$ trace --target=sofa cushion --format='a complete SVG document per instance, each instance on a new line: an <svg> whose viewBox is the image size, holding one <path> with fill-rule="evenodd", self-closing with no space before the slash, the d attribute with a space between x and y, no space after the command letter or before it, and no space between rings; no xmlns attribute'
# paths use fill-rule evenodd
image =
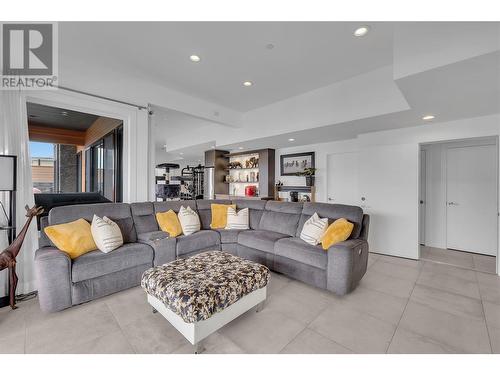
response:
<svg viewBox="0 0 500 375"><path fill-rule="evenodd" d="M200 200L196 200L196 209L200 218L201 226L202 229L211 229L210 225L212 220L211 205L214 204L219 204L230 205L232 201L228 200L207 200L204 199Z"/></svg>
<svg viewBox="0 0 500 375"><path fill-rule="evenodd" d="M119 227L122 234L124 243L130 243L137 242L137 235L136 231L132 217L122 218L117 218L110 216L108 216L108 218L115 222L118 226Z"/></svg>
<svg viewBox="0 0 500 375"><path fill-rule="evenodd" d="M262 215L259 225L259 229L264 230L272 231L292 236L296 234L298 224L302 210L302 203L281 202L275 201L268 201L266 204L266 208Z"/></svg>
<svg viewBox="0 0 500 375"><path fill-rule="evenodd" d="M130 207L133 219L137 234L143 233L147 232L158 231L159 229L154 213L153 203L149 202L144 202L140 203L131 203Z"/></svg>
<svg viewBox="0 0 500 375"><path fill-rule="evenodd" d="M224 229L227 225L228 211L229 207L233 209L233 213L236 208L235 204L231 205L219 204L211 204L211 220L210 229Z"/></svg>
<svg viewBox="0 0 500 375"><path fill-rule="evenodd" d="M328 254L319 246L314 246L305 242L299 238L294 237L292 238L287 238L278 240L275 245L275 255L290 259L318 268L325 270L327 268Z"/></svg>
<svg viewBox="0 0 500 375"><path fill-rule="evenodd" d="M92 221L94 214L101 217L106 216L113 220L131 217L131 212L129 204L123 203L100 203L98 204L90 204L74 205L55 207L49 211L49 224L52 225L70 222L82 218L89 222Z"/></svg>
<svg viewBox="0 0 500 375"><path fill-rule="evenodd" d="M237 243L239 233L243 231L244 230L230 229L217 229L216 231L220 234L221 242L222 243Z"/></svg>
<svg viewBox="0 0 500 375"><path fill-rule="evenodd" d="M138 243L125 244L119 248L109 253L104 253L98 250L83 255L76 259L72 263L72 281L77 282L94 278L140 265L147 264L153 264L153 250L149 245Z"/></svg>
<svg viewBox="0 0 500 375"><path fill-rule="evenodd" d="M177 246L176 248L177 256L188 254L195 251L213 246L214 249L218 249L220 245L220 238L219 234L215 231L211 230L201 230L187 236L183 235L177 237Z"/></svg>
<svg viewBox="0 0 500 375"><path fill-rule="evenodd" d="M259 224L267 202L263 200L241 199L239 200L233 200L232 203L237 205L236 206L237 211L245 208L249 208L249 223L250 229L259 229Z"/></svg>
<svg viewBox="0 0 500 375"><path fill-rule="evenodd" d="M96 250L97 246L92 235L90 224L83 218L71 222L60 224L52 225L44 228L45 233L58 249L68 254L71 259L75 259L89 252Z"/></svg>
<svg viewBox="0 0 500 375"><path fill-rule="evenodd" d="M178 216L179 221L182 228L182 233L187 236L193 234L201 229L200 219L198 213L194 210L189 207L185 208L186 207L181 206Z"/></svg>
<svg viewBox="0 0 500 375"><path fill-rule="evenodd" d="M238 243L247 247L259 250L270 253L274 253L274 246L276 241L283 238L290 237L285 234L280 233L271 231L263 230L247 230L239 233L238 238Z"/></svg>
<svg viewBox="0 0 500 375"><path fill-rule="evenodd" d="M329 217L329 224L340 218L344 218L354 224L354 228L349 238L354 239L358 238L361 232L363 217L363 211L360 207L347 205L337 204L307 202L303 204L302 213L296 233L296 237L299 237L303 226L306 220L310 218L315 212L322 218Z"/></svg>
<svg viewBox="0 0 500 375"><path fill-rule="evenodd" d="M196 210L196 201L194 200L180 200L176 201L171 201L153 202L154 210L155 213L164 212L168 212L166 211L172 210L177 213L179 212L181 206L188 207L188 205L191 209Z"/></svg>

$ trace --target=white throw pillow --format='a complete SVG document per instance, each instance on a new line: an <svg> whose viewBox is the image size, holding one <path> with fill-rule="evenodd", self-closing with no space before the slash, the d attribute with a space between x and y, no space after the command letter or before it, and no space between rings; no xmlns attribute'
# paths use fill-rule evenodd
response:
<svg viewBox="0 0 500 375"><path fill-rule="evenodd" d="M227 224L225 229L241 229L239 230L249 229L249 209L247 208L242 209L238 212L232 207L228 207L227 212Z"/></svg>
<svg viewBox="0 0 500 375"><path fill-rule="evenodd" d="M105 216L106 217L101 218L94 214L91 226L91 232L95 243L98 249L105 253L108 253L119 247L123 245L123 237L120 229L117 224Z"/></svg>
<svg viewBox="0 0 500 375"><path fill-rule="evenodd" d="M200 220L198 214L188 206L186 209L182 205L179 211L178 216L182 229L184 235L189 235L196 232L200 230L201 225L200 224Z"/></svg>
<svg viewBox="0 0 500 375"><path fill-rule="evenodd" d="M315 212L304 224L300 236L301 239L310 244L316 246L320 241L328 226L328 218L320 218Z"/></svg>

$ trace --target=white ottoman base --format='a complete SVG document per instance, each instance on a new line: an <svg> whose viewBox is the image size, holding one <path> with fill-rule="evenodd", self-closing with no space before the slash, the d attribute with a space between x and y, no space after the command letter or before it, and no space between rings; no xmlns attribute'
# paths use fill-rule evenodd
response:
<svg viewBox="0 0 500 375"><path fill-rule="evenodd" d="M173 325L194 347L194 353L200 353L201 349L198 344L205 338L242 314L262 303L266 300L267 287L263 287L248 294L233 304L221 311L211 316L210 318L193 323L186 323L182 318L167 307L157 298L147 294L148 301L154 309L163 315L167 321ZM259 312L262 305L258 306Z"/></svg>

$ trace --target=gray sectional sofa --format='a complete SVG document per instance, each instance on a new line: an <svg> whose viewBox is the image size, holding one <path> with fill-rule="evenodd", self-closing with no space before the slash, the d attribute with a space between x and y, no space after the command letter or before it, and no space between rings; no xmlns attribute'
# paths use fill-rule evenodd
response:
<svg viewBox="0 0 500 375"><path fill-rule="evenodd" d="M194 201L149 202L128 204L122 203L110 203L56 207L41 222L40 246L35 255L35 268L41 309L46 312L54 312L138 285L144 271L154 265L160 265L180 257L187 257L211 249L219 249L265 265L275 271L317 287L327 289L341 296L353 290L366 272L368 257L368 237L369 218L360 207L320 203L293 203L272 201L246 200L225 201L221 200L198 200ZM124 235L124 246L106 254L97 250L72 260L63 252L57 249L44 234L43 230L45 226L68 222L81 218L91 221L94 214L108 217L117 222ZM304 222L315 212L321 217L328 217L331 221L343 217L355 224L353 232L349 240L336 244L326 251L319 246L309 245L299 238ZM170 210L179 211L181 205L188 205L199 213L202 230L188 236L169 238L167 233L160 231L154 214ZM250 230L210 230L212 203L236 204L237 209L250 208Z"/></svg>

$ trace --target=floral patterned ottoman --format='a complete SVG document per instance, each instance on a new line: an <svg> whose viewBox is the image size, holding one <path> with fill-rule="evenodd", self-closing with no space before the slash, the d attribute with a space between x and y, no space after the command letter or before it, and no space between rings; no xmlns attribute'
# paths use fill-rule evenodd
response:
<svg viewBox="0 0 500 375"><path fill-rule="evenodd" d="M158 311L194 345L195 353L201 350L198 344L204 338L240 315L256 306L261 306L266 298L266 287L270 277L270 273L267 267L218 250L205 252L185 259L178 259L164 265L154 267L144 272L141 283L142 288L146 291L148 300L153 307L154 312Z"/></svg>

